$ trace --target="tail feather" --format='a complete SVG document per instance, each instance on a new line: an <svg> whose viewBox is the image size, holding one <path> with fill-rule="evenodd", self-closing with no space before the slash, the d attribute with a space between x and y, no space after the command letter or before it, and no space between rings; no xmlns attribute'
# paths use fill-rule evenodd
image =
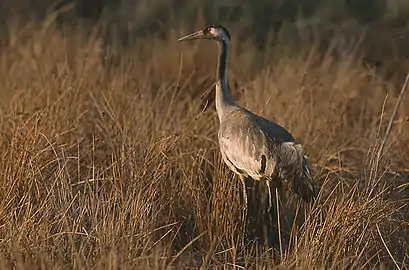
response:
<svg viewBox="0 0 409 270"><path fill-rule="evenodd" d="M315 200L316 194L315 189L313 183L312 185L313 180L309 169L308 160L306 156L303 156L301 166L297 168L291 167L293 168L282 168L279 173L280 177L283 181L288 183L290 190L300 196L305 202L309 203Z"/></svg>
<svg viewBox="0 0 409 270"><path fill-rule="evenodd" d="M311 202L315 200L316 194L314 186L312 183L313 181L309 168L307 160L308 159L304 156L303 164L302 169L302 173L300 178L298 181L296 180L293 181L293 188L295 192L299 195L307 202Z"/></svg>

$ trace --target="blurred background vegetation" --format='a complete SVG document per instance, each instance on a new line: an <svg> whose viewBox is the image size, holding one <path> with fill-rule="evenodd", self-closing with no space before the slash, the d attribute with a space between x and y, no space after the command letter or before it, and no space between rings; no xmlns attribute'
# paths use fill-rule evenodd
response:
<svg viewBox="0 0 409 270"><path fill-rule="evenodd" d="M118 43L122 46L129 46L142 37L166 37L171 29L181 29L179 34L215 22L225 24L233 33L237 47L242 42L251 42L261 51L266 51L276 42L298 51L310 43L323 46L323 52L329 47L335 47L334 51L339 57L356 49L367 64L374 68L382 66L382 75L389 77L396 75L402 77L409 68L408 60L409 37L408 32L409 2L404 0L256 0L252 1L236 0L211 1L195 0L37 0L3 0L0 4L0 30L5 41L10 30L9 25L18 21L20 25L33 21L56 20L65 27L74 26L85 33L95 30L95 25L99 26L99 35L103 36L107 44Z"/></svg>
<svg viewBox="0 0 409 270"><path fill-rule="evenodd" d="M80 22L95 23L101 19L105 22L115 22L118 27L125 27L134 35L154 34L162 35L170 28L180 24L191 25L196 21L198 13L201 14L205 23L216 22L230 24L234 31L239 31L241 35L254 38L261 46L265 45L267 33L272 32L277 32L285 25L289 25L302 31L314 28L336 28L348 22L357 26L375 27L381 25L400 28L408 26L409 2L402 0L313 0L309 1L299 0L262 0L254 1L232 0L215 1L181 0L85 0L38 0L34 1L24 0L4 0L1 4L1 16L3 25L11 17L19 17L28 20L37 19L41 20L54 11L59 11L60 19L71 22Z"/></svg>

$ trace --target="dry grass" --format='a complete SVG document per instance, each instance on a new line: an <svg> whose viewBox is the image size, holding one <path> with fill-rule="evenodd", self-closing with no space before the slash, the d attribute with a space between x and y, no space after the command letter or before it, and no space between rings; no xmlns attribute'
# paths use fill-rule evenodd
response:
<svg viewBox="0 0 409 270"><path fill-rule="evenodd" d="M212 103L212 93L207 95L212 85L216 46L201 43L177 44L175 31L169 32L168 40L138 40L136 45L113 55L117 61L102 62L103 43L96 33L86 37L77 32L66 30L63 34L53 27L33 25L10 28L10 39L0 47L0 84L2 103L0 118L1 135L0 200L0 268L26 268L167 269L198 268L206 256L212 269L263 269L275 266L285 269L306 268L344 269L351 268L394 267L409 268L408 236L409 232L408 187L409 151L408 95L403 99L386 151L378 169L374 172L378 142L382 137L402 81L384 81L352 54L336 60L328 52L320 52L312 45L293 55L277 44L266 56L268 64L258 65L256 61L262 54L247 44L242 44L240 50L235 47L230 58L230 76L233 95L242 105L285 126L305 145L312 162L317 186L322 186L319 198L302 226L294 226L290 238L286 237L290 250L279 260L277 249L250 243L243 245L240 188L239 182L221 161L216 138L218 121ZM290 227L297 210L290 203L286 214Z"/></svg>

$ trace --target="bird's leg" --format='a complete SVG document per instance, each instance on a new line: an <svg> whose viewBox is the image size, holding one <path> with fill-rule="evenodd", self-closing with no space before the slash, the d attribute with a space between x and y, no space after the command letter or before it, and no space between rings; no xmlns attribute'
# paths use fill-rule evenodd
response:
<svg viewBox="0 0 409 270"><path fill-rule="evenodd" d="M243 229L243 233L246 233L247 221L247 217L248 213L247 212L248 206L247 189L245 180L245 176L241 175L239 176L242 183L243 195L244 204L243 211L243 218L244 224Z"/></svg>
<svg viewBox="0 0 409 270"><path fill-rule="evenodd" d="M247 189L245 181L245 177L241 175L240 174L241 183L242 181L243 190L243 194L244 206L244 210L247 210L248 206L247 191Z"/></svg>
<svg viewBox="0 0 409 270"><path fill-rule="evenodd" d="M267 188L268 188L269 202L269 210L271 210L272 206L272 197L271 190L270 181L268 180L266 180Z"/></svg>
<svg viewBox="0 0 409 270"><path fill-rule="evenodd" d="M275 189L277 213L278 232L279 239L280 253L280 259L283 258L283 248L282 241L281 228L280 213L279 196L279 192L277 188Z"/></svg>

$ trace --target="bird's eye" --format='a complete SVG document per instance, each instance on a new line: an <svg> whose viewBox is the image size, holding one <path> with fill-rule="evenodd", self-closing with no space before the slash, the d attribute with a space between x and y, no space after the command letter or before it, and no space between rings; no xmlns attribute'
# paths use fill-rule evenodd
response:
<svg viewBox="0 0 409 270"><path fill-rule="evenodd" d="M204 31L204 33L210 33L211 31L211 27L207 27Z"/></svg>

